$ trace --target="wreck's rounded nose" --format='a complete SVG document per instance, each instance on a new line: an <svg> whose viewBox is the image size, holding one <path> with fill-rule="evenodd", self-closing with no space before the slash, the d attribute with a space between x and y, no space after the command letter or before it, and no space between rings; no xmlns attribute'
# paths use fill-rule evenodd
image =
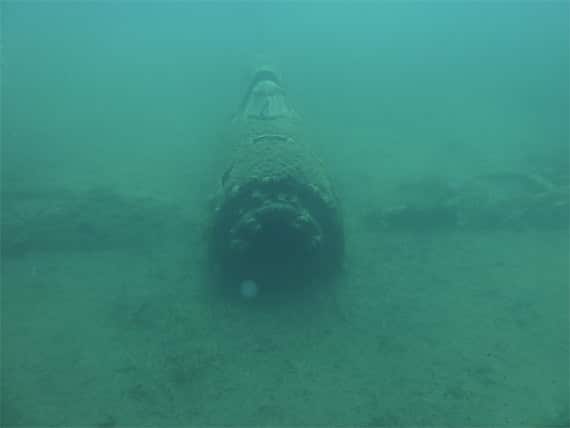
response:
<svg viewBox="0 0 570 428"><path fill-rule="evenodd" d="M300 129L300 118L287 104L279 76L271 67L258 67L254 73L240 112L233 120L228 133L233 154L222 178L213 220L213 247L225 273L234 278L248 278L253 279L310 276L331 272L339 266L344 244L340 213L332 187L321 161L314 155L309 143L305 142Z"/></svg>
<svg viewBox="0 0 570 428"><path fill-rule="evenodd" d="M250 81L252 85L256 84L257 82L264 81L271 81L278 85L282 86L282 79L280 74L272 65L265 64L255 68L252 74Z"/></svg>
<svg viewBox="0 0 570 428"><path fill-rule="evenodd" d="M241 268L253 270L262 268L278 274L285 274L294 269L307 270L314 264L321 254L321 244L323 240L323 228L315 213L306 206L292 193L272 193L266 192L261 198L255 195L242 195L242 205L247 207L236 214L228 226L229 230L228 239L228 257L238 263Z"/></svg>
<svg viewBox="0 0 570 428"><path fill-rule="evenodd" d="M239 166L230 172L223 197L220 201L215 221L215 242L218 254L223 262L224 267L230 275L245 278L307 278L329 273L339 267L344 245L340 217L335 199L326 181L302 180L311 175L311 164L306 163L306 170L292 168L289 173L276 174L280 163L273 157L260 159L266 175L241 176ZM265 141L257 144L280 144ZM288 160L282 152L281 160ZM242 184L232 184L238 181Z"/></svg>

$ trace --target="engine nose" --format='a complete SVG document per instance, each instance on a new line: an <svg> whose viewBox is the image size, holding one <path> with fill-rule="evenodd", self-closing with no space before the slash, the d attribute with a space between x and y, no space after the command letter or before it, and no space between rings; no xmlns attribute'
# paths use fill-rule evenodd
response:
<svg viewBox="0 0 570 428"><path fill-rule="evenodd" d="M319 256L323 239L323 231L320 222L294 193L272 193L267 190L263 192L254 190L247 205L249 208L236 217L234 222L230 229L230 249L236 259L240 259L241 265L247 265L250 261L276 272L280 270L285 272L293 268L308 268L315 260Z"/></svg>
<svg viewBox="0 0 570 428"><path fill-rule="evenodd" d="M216 197L216 208L213 217L213 244L214 252L225 272L238 279L258 279L262 277L301 276L316 275L339 266L344 242L340 214L334 191L321 161L314 154L309 142L303 139L300 118L287 103L285 91L277 74L270 70L263 69L254 74L240 110L233 120L227 133L231 156Z"/></svg>
<svg viewBox="0 0 570 428"><path fill-rule="evenodd" d="M285 97L285 91L275 82L268 80L264 80L257 83L252 89L247 99L244 110L244 115L251 118L258 118L263 120L274 119L278 117L285 117L292 114L292 110L287 105Z"/></svg>

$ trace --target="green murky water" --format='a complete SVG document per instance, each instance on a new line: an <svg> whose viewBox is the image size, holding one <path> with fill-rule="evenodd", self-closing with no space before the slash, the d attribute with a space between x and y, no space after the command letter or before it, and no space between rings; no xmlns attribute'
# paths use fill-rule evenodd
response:
<svg viewBox="0 0 570 428"><path fill-rule="evenodd" d="M506 426L569 426L569 375L569 34L567 2L337 2L257 3L145 2L1 2L1 240L1 422L3 426ZM283 73L289 100L304 120L308 140L323 159L342 204L347 242L343 273L328 283L271 291L271 284L258 284L257 295L249 300L219 292L209 274L206 226L211 213L208 198L218 189L226 147L219 136L240 103L251 66L268 59Z"/></svg>

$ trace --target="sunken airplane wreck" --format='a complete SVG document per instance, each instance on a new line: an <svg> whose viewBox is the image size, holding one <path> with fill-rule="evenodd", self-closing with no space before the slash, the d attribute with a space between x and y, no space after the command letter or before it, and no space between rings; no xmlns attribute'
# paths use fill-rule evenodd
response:
<svg viewBox="0 0 570 428"><path fill-rule="evenodd" d="M211 250L224 277L236 281L248 279L266 282L309 279L333 273L340 267L344 248L343 228L338 202L321 160L312 153L310 141L303 139L300 117L288 104L280 77L271 67L259 67L253 74L239 110L229 125L226 136L229 161L214 199L214 209L211 226Z"/></svg>

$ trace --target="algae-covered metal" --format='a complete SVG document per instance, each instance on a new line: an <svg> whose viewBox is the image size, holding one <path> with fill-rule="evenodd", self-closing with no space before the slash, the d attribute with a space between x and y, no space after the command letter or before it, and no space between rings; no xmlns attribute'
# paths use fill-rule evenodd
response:
<svg viewBox="0 0 570 428"><path fill-rule="evenodd" d="M225 272L242 278L255 279L280 276L312 276L333 271L339 266L343 251L343 232L338 202L322 162L312 151L310 141L303 140L300 117L289 105L278 74L268 67L262 67L255 71L239 111L230 124L227 137L230 160L224 173L215 200L212 229L213 249Z"/></svg>

